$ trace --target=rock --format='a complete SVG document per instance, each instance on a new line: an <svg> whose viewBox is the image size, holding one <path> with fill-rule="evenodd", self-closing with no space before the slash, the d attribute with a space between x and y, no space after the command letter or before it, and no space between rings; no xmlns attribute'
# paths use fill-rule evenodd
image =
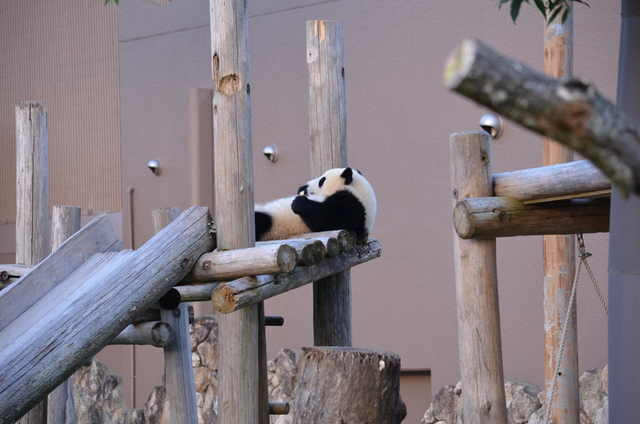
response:
<svg viewBox="0 0 640 424"><path fill-rule="evenodd" d="M538 399L537 395L541 392L540 388L532 384L523 382L509 382L505 384L505 397L507 410L508 422L515 424L523 424L528 422L530 415L541 407L541 403Z"/></svg>
<svg viewBox="0 0 640 424"><path fill-rule="evenodd" d="M507 423L512 424L545 424L545 393L539 388L533 384L521 382L511 382L505 384L505 397L507 409ZM579 378L580 386L580 424L608 424L608 366L586 372ZM422 420L422 424L462 424L461 390L460 382L455 386L445 386L436 394L430 407L426 412Z"/></svg>

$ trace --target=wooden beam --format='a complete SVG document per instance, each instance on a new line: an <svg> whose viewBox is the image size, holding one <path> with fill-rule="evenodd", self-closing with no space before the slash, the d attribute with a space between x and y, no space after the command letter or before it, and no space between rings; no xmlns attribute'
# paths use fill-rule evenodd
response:
<svg viewBox="0 0 640 424"><path fill-rule="evenodd" d="M214 307L223 314L227 314L285 292L302 286L314 281L325 281L326 277L354 266L376 258L380 256L382 248L378 241L370 238L368 244L363 246L358 246L350 252L342 253L333 258L326 258L322 261L312 266L296 267L292 273L241 278L227 283L221 283L213 290L212 299Z"/></svg>
<svg viewBox="0 0 640 424"><path fill-rule="evenodd" d="M317 178L329 169L347 166L346 120L346 109L343 46L343 26L341 22L327 21L307 21L306 31L307 45L307 60L309 72L309 122L311 154L311 178ZM352 340L350 271L328 276L329 281L321 281L314 284L314 345L319 346L352 346Z"/></svg>
<svg viewBox="0 0 640 424"><path fill-rule="evenodd" d="M464 199L457 203L454 209L454 227L459 237L466 239L524 236L531 235L566 234L609 232L609 218L610 198L573 200L528 204L510 198L496 197L485 198L470 198Z"/></svg>
<svg viewBox="0 0 640 424"><path fill-rule="evenodd" d="M288 244L280 243L265 243L255 247L240 249L210 252L205 253L197 260L196 264L189 274L185 277L185 281L192 282L207 282L221 280L227 280L242 277L275 273L290 272L296 265L298 256L295 248Z"/></svg>
<svg viewBox="0 0 640 424"><path fill-rule="evenodd" d="M163 346L165 377L165 385L169 401L169 410L172 424L189 424L197 422L198 418L194 376L192 363L191 342L189 329L188 303L180 303L179 293L176 297L177 305L173 304L170 309L161 301L160 315L163 323L171 329L171 337L167 339ZM155 234L160 234L169 224L177 219L179 215L179 207L171 207L152 210L152 220ZM177 293L173 288L167 293Z"/></svg>
<svg viewBox="0 0 640 424"><path fill-rule="evenodd" d="M50 255L49 260L37 266L27 275L31 276L28 281L19 280L0 292L0 303L4 306L0 307L0 332L14 319L26 311L53 289L92 256L97 253L121 251L123 247L109 220L106 215L102 214L89 223L79 232L69 239ZM37 281L37 284L29 283L29 281Z"/></svg>
<svg viewBox="0 0 640 424"><path fill-rule="evenodd" d="M555 398L545 404L547 417L553 422L560 422L570 424L578 424L580 419L577 319L575 309L569 323L564 323L575 274L575 239L570 227L585 218L585 208L579 207L578 215L557 220L567 224L567 228L559 234L543 235L543 273L544 295L543 301L544 315L544 377L546 400L553 389L555 393ZM567 77L572 76L573 58L573 14L571 10L565 22L558 16L552 21L544 24L544 73L554 78ZM543 137L543 165L554 165L573 161L574 157L573 150L550 138ZM608 232L610 202L608 198L600 221ZM563 325L568 325L568 333L561 347ZM586 222L576 226L584 228L590 227L590 217L586 217ZM564 353L556 377L555 374L560 352ZM585 178L582 174L575 179ZM547 222L542 216L540 222Z"/></svg>
<svg viewBox="0 0 640 424"><path fill-rule="evenodd" d="M167 347L174 339L174 333L172 327L168 323L160 321L151 321L137 324L130 324L109 343L111 345L149 345L157 347Z"/></svg>
<svg viewBox="0 0 640 424"><path fill-rule="evenodd" d="M4 327L0 333L0 424L12 423L73 372L89 358L93 356L133 321L136 315L150 307L186 274L199 255L211 248L212 242L208 234L209 214L206 208L193 207L182 214L180 218L137 250L93 255L27 310L2 322ZM38 285L41 280L38 270L54 265L50 271L55 275L59 268L69 269L69 264L54 257L55 253L74 245L73 240L83 234L84 228L33 270L7 291L16 293L18 299L28 297L31 288ZM3 290L0 294L0 314L7 308L7 298ZM71 251L82 256L84 248L80 247Z"/></svg>
<svg viewBox="0 0 640 424"><path fill-rule="evenodd" d="M502 173L493 175L493 186L494 196L501 197L508 197L528 203L540 201L557 200L572 198L609 195L611 190L611 182L597 167L587 160L557 164L535 168Z"/></svg>
<svg viewBox="0 0 640 424"><path fill-rule="evenodd" d="M71 378L67 378L62 384L57 387L48 395L47 402L47 424L75 424L77 419L73 394L73 384ZM81 229L81 208L70 206L54 206L52 215L51 244L51 250L54 251L65 241Z"/></svg>
<svg viewBox="0 0 640 424"><path fill-rule="evenodd" d="M496 258L496 238L477 240L464 240L454 234L454 260L458 329L458 338L461 379L464 389L462 393L463 413L467 424L507 424L501 341ZM490 136L485 132L454 133L450 138L453 207L462 199L492 195L492 176L491 169Z"/></svg>
<svg viewBox="0 0 640 424"><path fill-rule="evenodd" d="M210 20L213 75L214 83L213 106L215 193L217 248L221 251L251 247L255 244L254 191L251 128L250 63L247 0L210 0ZM261 343L259 339L264 333L264 322L260 305L255 305L233 314L218 317L220 355L218 396L219 400L218 418L221 424L241 424L250 423L269 424L268 403L265 341Z"/></svg>
<svg viewBox="0 0 640 424"><path fill-rule="evenodd" d="M477 41L468 39L464 41L449 58L445 67L444 78L446 87L464 95L527 128L558 141L577 151L601 169L624 195L640 192L640 125L630 119L607 100L589 82L576 78L566 78L556 79L534 71L515 61L504 57Z"/></svg>

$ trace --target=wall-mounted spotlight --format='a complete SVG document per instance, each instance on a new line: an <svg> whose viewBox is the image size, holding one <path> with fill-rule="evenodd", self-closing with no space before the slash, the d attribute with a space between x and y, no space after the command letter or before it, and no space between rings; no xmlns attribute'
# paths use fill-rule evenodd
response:
<svg viewBox="0 0 640 424"><path fill-rule="evenodd" d="M158 160L152 159L154 160L150 160L147 164L147 166L154 174L159 176L161 172L161 168L160 163Z"/></svg>
<svg viewBox="0 0 640 424"><path fill-rule="evenodd" d="M266 146L263 150L263 154L268 160L272 162L276 162L277 158L277 149L273 146Z"/></svg>
<svg viewBox="0 0 640 424"><path fill-rule="evenodd" d="M480 118L479 124L482 128L482 129L490 134L492 138L496 139L500 137L503 131L503 123L501 117L495 114L486 114Z"/></svg>

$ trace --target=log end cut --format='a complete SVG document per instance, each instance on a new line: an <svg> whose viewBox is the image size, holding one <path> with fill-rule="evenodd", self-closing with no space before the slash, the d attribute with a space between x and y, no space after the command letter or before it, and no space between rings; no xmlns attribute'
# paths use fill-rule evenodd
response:
<svg viewBox="0 0 640 424"><path fill-rule="evenodd" d="M468 205L465 201L461 201L456 204L453 213L453 217L454 227L459 237L463 239L467 239L472 238L475 231L475 218L469 209Z"/></svg>
<svg viewBox="0 0 640 424"><path fill-rule="evenodd" d="M478 45L476 41L472 39L465 39L447 59L445 65L443 77L446 88L453 90L459 86L466 76L467 76L475 61L477 46Z"/></svg>

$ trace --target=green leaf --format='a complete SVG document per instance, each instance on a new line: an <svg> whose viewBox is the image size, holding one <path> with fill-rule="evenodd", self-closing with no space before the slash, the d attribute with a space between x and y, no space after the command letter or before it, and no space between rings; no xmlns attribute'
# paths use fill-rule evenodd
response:
<svg viewBox="0 0 640 424"><path fill-rule="evenodd" d="M512 0L510 13L511 15L512 21L515 23L519 13L521 5L523 0Z"/></svg>
<svg viewBox="0 0 640 424"><path fill-rule="evenodd" d="M547 10L543 0L534 0L535 5L536 5L545 18L546 20Z"/></svg>

